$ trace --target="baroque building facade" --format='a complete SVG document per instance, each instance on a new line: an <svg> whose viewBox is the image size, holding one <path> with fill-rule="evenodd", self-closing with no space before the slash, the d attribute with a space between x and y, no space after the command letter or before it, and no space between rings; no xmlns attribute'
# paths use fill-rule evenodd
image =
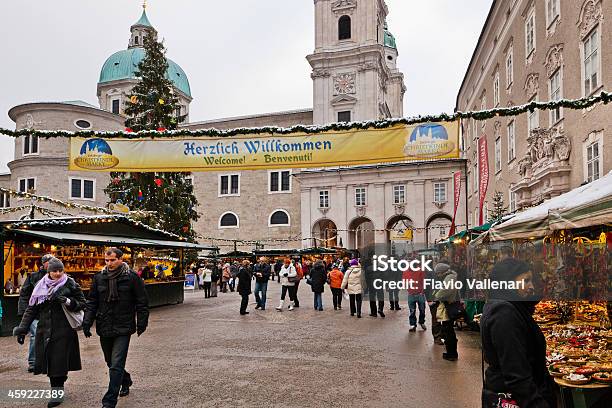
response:
<svg viewBox="0 0 612 408"><path fill-rule="evenodd" d="M451 217L452 173L463 169L463 160L441 162L411 163L326 169L289 169L269 171L205 172L192 174L201 219L193 226L203 242L231 246L215 239L261 241L267 248L312 246L310 237L318 238L317 245L342 245L352 248L365 244L393 240L392 229L418 228L411 243L433 242L446 236ZM396 62L398 55L395 39L387 29L386 20L388 9L383 0L315 0L315 49L307 58L312 68L313 92L313 108L282 112L182 123L180 127L191 130L208 128L227 129L241 127L310 125L334 122L370 120L402 116L405 87ZM22 104L11 109L9 115L18 129L111 131L124 129L124 105L136 80L136 66L144 56L142 45L144 30L152 28L145 11L132 28L127 48L111 55L102 66L97 88L99 108L80 101ZM9 163L10 174L0 175L0 186L23 192L28 191L70 202L107 207L108 200L103 191L110 181L107 173L67 171L69 141L25 136L15 139L15 160ZM188 115L192 97L188 77L178 64L169 60L168 78L172 80L180 107L179 115ZM25 205L26 201L2 196L1 208ZM457 224L464 224L464 210L459 208ZM15 218L15 214L5 214L1 218Z"/></svg>
<svg viewBox="0 0 612 408"><path fill-rule="evenodd" d="M526 0L495 1L492 5L457 97L456 109L462 111L521 105L531 102L588 97L608 88L612 82L612 45L603 39L612 37L612 26L606 17L612 15L612 2L605 0L548 0L542 1ZM561 108L549 111L535 111L518 116L480 121L464 121L463 136L468 167L469 223L477 226L479 218L479 172L477 156L478 139L486 138L489 158L489 186L486 192L483 219L487 219L487 212L492 209L493 196L497 190L502 193L506 204L511 212L539 204L543 201L601 177L612 169L612 149L611 106L600 104L587 109L575 110Z"/></svg>

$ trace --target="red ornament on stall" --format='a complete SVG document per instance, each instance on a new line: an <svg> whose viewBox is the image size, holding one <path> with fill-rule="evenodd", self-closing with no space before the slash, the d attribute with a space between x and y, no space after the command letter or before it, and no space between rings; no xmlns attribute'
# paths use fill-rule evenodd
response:
<svg viewBox="0 0 612 408"><path fill-rule="evenodd" d="M143 194L141 190L139 190L138 193L138 199L139 201L143 201L144 199Z"/></svg>
<svg viewBox="0 0 612 408"><path fill-rule="evenodd" d="M125 129L125 132L132 133L134 132L133 129L132 129L128 127L128 128Z"/></svg>
<svg viewBox="0 0 612 408"><path fill-rule="evenodd" d="M161 187L161 186L163 183L163 179L159 178L155 178L154 181L157 186L157 187Z"/></svg>
<svg viewBox="0 0 612 408"><path fill-rule="evenodd" d="M167 129L163 127L159 127L158 129L157 127L157 131L161 132L165 132Z"/></svg>
<svg viewBox="0 0 612 408"><path fill-rule="evenodd" d="M116 177L112 179L112 183L115 185L118 185L120 182L120 178L118 177Z"/></svg>
<svg viewBox="0 0 612 408"><path fill-rule="evenodd" d="M182 229L184 233L187 233L189 230L189 226L183 226Z"/></svg>

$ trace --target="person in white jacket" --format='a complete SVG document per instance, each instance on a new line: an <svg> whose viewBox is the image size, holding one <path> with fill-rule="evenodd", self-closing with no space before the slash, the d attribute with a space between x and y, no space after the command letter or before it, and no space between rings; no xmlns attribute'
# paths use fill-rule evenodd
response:
<svg viewBox="0 0 612 408"><path fill-rule="evenodd" d="M290 303L288 307L289 311L294 309L293 303L295 300L295 281L297 276L297 272L295 268L291 263L290 258L286 258L283 265L280 270L279 274L282 287L280 302L279 306L276 308L278 311L282 311L284 304L284 302L287 292L289 293L289 297Z"/></svg>
<svg viewBox="0 0 612 408"><path fill-rule="evenodd" d="M362 270L357 259L352 259L350 262L350 266L346 272L345 272L341 288L346 290L349 295L351 316L354 316L357 312L357 317L361 319L361 311L363 287Z"/></svg>

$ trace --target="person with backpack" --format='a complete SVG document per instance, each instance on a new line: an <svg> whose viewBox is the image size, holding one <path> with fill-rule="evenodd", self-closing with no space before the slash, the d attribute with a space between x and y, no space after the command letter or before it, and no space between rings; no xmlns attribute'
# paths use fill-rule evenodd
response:
<svg viewBox="0 0 612 408"><path fill-rule="evenodd" d="M459 303L459 290L453 287L458 278L456 272L451 269L449 265L445 260L442 260L435 266L434 271L438 280L443 282L444 288L434 291L434 299L440 303L437 309L437 319L442 322L442 336L446 349L446 353L443 353L443 359L450 361L455 361L458 359L457 346L457 338L454 329L454 321L456 318L454 311Z"/></svg>
<svg viewBox="0 0 612 408"><path fill-rule="evenodd" d="M332 270L328 274L328 282L331 288L334 308L334 310L341 310L342 298L342 285L344 274L339 270L339 266L335 265Z"/></svg>

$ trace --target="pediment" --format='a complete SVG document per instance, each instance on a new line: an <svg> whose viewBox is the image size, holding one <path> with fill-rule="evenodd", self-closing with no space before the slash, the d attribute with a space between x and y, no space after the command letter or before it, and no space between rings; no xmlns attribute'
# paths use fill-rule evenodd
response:
<svg viewBox="0 0 612 408"><path fill-rule="evenodd" d="M343 94L335 97L331 100L331 104L332 106L343 105L351 105L357 103L358 99L356 97L349 95Z"/></svg>

